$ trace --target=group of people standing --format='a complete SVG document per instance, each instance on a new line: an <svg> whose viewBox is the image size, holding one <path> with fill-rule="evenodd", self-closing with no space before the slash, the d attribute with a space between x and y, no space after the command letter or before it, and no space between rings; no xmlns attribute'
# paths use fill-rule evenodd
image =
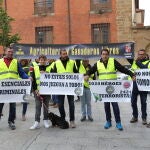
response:
<svg viewBox="0 0 150 150"><path fill-rule="evenodd" d="M41 108L43 105L43 116L44 116L43 120L45 128L49 128L50 126L48 119L48 111L49 105L50 95L42 95L39 93L40 77L40 73L79 73L84 74L84 85L83 94L80 98L81 104L81 117L80 121L82 122L87 119L92 122L94 120L92 116L91 101L91 94L89 85L88 81L96 79L95 73L98 73L98 80L117 80L117 76L116 72L119 71L130 76L133 81L133 89L131 101L133 112L133 116L130 122L134 123L138 121L137 96L139 93L141 100L142 122L144 125L147 124L146 102L147 98L147 92L142 92L138 90L135 79L135 73L134 73L136 69L145 68L150 68L149 58L147 56L145 50L138 50L138 56L136 60L128 60L131 64L131 70L127 69L123 66L115 59L109 57L109 52L106 48L101 50L101 55L100 59L92 67L89 63L89 60L73 60L69 58L66 50L64 49L60 50L60 58L51 64L47 63L47 57L44 55L39 56L38 63L34 62L30 65L29 70L29 74L24 72L20 64L17 60L13 58L13 48L9 47L5 49L5 54L4 58L0 59L0 79L11 79L9 78L17 79L19 74L19 77L24 79L31 78L32 82L32 90L34 94L35 100L35 123L29 128L32 130L40 128L40 124ZM104 102L104 108L106 116L106 122L104 125L104 129L109 129L112 125L112 120L110 104L112 105L116 123L116 128L119 130L124 130L121 122L120 111L119 106L117 102ZM69 119L71 128L76 128L75 119L75 111L74 96L70 95L67 95L68 102L69 106ZM66 118L65 108L64 105L65 95L57 95L58 102L58 108L61 118L65 120ZM15 103L10 103L9 117L8 120L9 127L13 130L15 129L15 122L14 124L15 116ZM0 107L0 115L2 112L3 104L1 102ZM24 120L26 115L23 114ZM150 127L150 123L146 126ZM25 111L27 107L25 104Z"/></svg>

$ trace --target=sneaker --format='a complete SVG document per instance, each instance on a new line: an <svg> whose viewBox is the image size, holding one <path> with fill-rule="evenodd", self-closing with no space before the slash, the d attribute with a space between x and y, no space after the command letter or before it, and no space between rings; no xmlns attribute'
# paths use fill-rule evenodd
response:
<svg viewBox="0 0 150 150"><path fill-rule="evenodd" d="M138 119L134 117L130 120L130 123L134 123L138 121Z"/></svg>
<svg viewBox="0 0 150 150"><path fill-rule="evenodd" d="M110 121L107 121L105 125L104 126L105 129L109 129L112 125Z"/></svg>
<svg viewBox="0 0 150 150"><path fill-rule="evenodd" d="M43 123L44 121L44 126L45 128L49 128L50 126L48 122L48 120L44 120Z"/></svg>
<svg viewBox="0 0 150 150"><path fill-rule="evenodd" d="M22 121L26 121L26 119L25 115L22 115Z"/></svg>
<svg viewBox="0 0 150 150"><path fill-rule="evenodd" d="M86 116L82 116L80 120L82 122L86 120Z"/></svg>
<svg viewBox="0 0 150 150"><path fill-rule="evenodd" d="M76 128L75 122L74 121L70 121L70 127L72 128Z"/></svg>
<svg viewBox="0 0 150 150"><path fill-rule="evenodd" d="M117 123L116 124L116 128L121 131L123 130L123 128L120 122L119 122Z"/></svg>
<svg viewBox="0 0 150 150"><path fill-rule="evenodd" d="M11 130L15 130L16 128L14 123L13 122L9 122L9 127Z"/></svg>
<svg viewBox="0 0 150 150"><path fill-rule="evenodd" d="M92 122L93 122L93 118L90 116L88 116L88 120Z"/></svg>
<svg viewBox="0 0 150 150"><path fill-rule="evenodd" d="M37 121L34 122L36 123L32 124L34 125L30 127L30 130L39 129L40 127L40 123Z"/></svg>
<svg viewBox="0 0 150 150"><path fill-rule="evenodd" d="M146 127L149 128L150 128L150 123L148 123Z"/></svg>
<svg viewBox="0 0 150 150"><path fill-rule="evenodd" d="M147 120L146 119L142 119L142 124L145 125L147 124Z"/></svg>

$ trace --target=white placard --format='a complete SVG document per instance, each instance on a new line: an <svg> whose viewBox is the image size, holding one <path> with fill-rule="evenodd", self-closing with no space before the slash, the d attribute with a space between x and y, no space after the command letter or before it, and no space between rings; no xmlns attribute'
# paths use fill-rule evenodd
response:
<svg viewBox="0 0 150 150"><path fill-rule="evenodd" d="M90 86L91 94L92 92L94 99L95 97L95 101L108 102L130 102L131 100L132 88L133 84L132 81L124 80L94 80L89 82Z"/></svg>
<svg viewBox="0 0 150 150"><path fill-rule="evenodd" d="M20 80L14 79L8 79L6 80L0 80L0 103L4 103L17 102L24 102L27 94L28 95L29 95L31 91L31 83L30 79L18 79Z"/></svg>
<svg viewBox="0 0 150 150"><path fill-rule="evenodd" d="M139 69L141 70L137 70L135 71L136 77L136 81L139 91L150 91L150 69Z"/></svg>
<svg viewBox="0 0 150 150"><path fill-rule="evenodd" d="M40 77L40 94L47 95L55 94L56 95L75 95L79 96L83 95L83 83L84 81L83 74L71 73L60 74L54 73L42 73Z"/></svg>

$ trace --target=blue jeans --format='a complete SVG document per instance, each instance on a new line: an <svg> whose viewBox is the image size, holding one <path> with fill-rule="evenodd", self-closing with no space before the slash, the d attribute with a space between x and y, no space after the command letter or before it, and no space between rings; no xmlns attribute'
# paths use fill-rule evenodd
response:
<svg viewBox="0 0 150 150"><path fill-rule="evenodd" d="M74 121L75 119L75 115L74 114L75 110L74 101L74 96L70 95L67 95L69 106L69 111L70 121ZM64 103L65 95L58 95L59 110L60 114L63 119L65 119L66 115L64 107Z"/></svg>
<svg viewBox="0 0 150 150"><path fill-rule="evenodd" d="M83 93L83 94L84 95L80 96L81 104L81 108L82 116L87 116L85 115L90 116L92 115L91 110L91 92L89 88L84 88Z"/></svg>
<svg viewBox="0 0 150 150"><path fill-rule="evenodd" d="M147 99L147 93L149 92L144 91L140 91L138 90L136 82L133 82L133 88L131 100L131 104L133 112L132 115L133 113L133 117L138 118L138 113L137 100L137 96L140 95L141 105L142 119L146 119L147 117L147 101L146 103Z"/></svg>
<svg viewBox="0 0 150 150"><path fill-rule="evenodd" d="M120 116L120 112L119 107L117 102L111 102L113 109L114 114L116 123L120 122L121 121ZM106 115L106 120L111 122L111 115L110 102L104 102L104 106Z"/></svg>

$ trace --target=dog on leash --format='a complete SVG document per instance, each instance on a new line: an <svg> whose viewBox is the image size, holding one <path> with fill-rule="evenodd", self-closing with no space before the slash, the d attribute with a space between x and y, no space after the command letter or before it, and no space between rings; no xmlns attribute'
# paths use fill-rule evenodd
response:
<svg viewBox="0 0 150 150"><path fill-rule="evenodd" d="M57 126L61 128L62 129L68 129L69 127L69 123L68 122L57 115L51 112L48 114L49 121L50 119L52 123L52 126Z"/></svg>

